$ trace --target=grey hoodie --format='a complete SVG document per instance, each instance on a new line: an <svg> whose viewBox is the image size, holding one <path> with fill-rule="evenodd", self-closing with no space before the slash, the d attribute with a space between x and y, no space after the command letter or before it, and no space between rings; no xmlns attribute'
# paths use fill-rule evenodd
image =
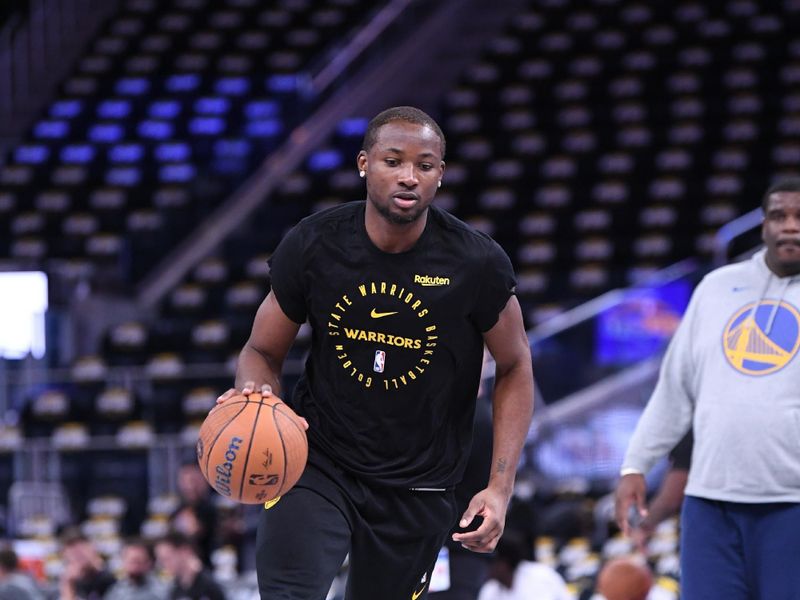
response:
<svg viewBox="0 0 800 600"><path fill-rule="evenodd" d="M780 278L767 268L764 249L750 260L720 268L708 274L696 288L683 319L665 354L658 382L628 446L623 466L645 473L693 427L695 440L686 494L703 498L744 503L800 502L800 356L800 275Z"/></svg>

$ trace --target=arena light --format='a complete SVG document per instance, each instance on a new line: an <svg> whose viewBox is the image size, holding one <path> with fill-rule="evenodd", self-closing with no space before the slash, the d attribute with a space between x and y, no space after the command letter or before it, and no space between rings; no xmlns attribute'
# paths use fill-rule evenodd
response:
<svg viewBox="0 0 800 600"><path fill-rule="evenodd" d="M48 306L48 280L45 272L31 271L20 271L18 272L0 272L0 358L9 359L22 359L29 355L40 360L46 353L45 316Z"/></svg>

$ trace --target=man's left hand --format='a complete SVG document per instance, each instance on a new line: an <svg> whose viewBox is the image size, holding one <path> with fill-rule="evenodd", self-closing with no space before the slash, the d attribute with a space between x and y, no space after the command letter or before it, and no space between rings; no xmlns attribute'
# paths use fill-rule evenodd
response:
<svg viewBox="0 0 800 600"><path fill-rule="evenodd" d="M483 521L479 527L473 531L453 534L452 538L455 542L460 542L463 547L474 552L488 553L494 550L504 530L506 513L509 499L506 495L492 488L486 488L475 495L470 502L459 523L459 527L464 528L468 527L476 517L482 517Z"/></svg>

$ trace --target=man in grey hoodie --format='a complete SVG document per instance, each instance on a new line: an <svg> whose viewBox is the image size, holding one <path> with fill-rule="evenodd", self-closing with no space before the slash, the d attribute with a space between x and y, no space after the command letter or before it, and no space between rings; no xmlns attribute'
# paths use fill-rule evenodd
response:
<svg viewBox="0 0 800 600"><path fill-rule="evenodd" d="M627 448L616 493L616 520L626 534L634 521L647 516L645 474L692 428L695 441L682 513L681 550L681 600L779 600L800 599L800 359L797 355L800 347L800 177L774 183L763 196L762 248L751 260L719 268L706 276L695 291L683 319L665 355L658 382Z"/></svg>

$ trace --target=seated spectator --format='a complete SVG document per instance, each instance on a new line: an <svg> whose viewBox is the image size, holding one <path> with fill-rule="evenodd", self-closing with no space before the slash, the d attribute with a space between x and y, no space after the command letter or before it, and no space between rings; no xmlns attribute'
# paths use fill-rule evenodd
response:
<svg viewBox="0 0 800 600"><path fill-rule="evenodd" d="M0 600L44 600L45 597L32 577L20 569L18 557L12 548L4 548L0 550Z"/></svg>
<svg viewBox="0 0 800 600"><path fill-rule="evenodd" d="M205 570L196 550L188 536L178 532L171 532L156 542L155 549L158 564L173 580L169 598L184 600L225 600L225 596L220 587L214 580L211 574Z"/></svg>
<svg viewBox="0 0 800 600"><path fill-rule="evenodd" d="M60 600L99 600L116 581L114 577L107 569L103 558L97 551L91 541L79 532L69 532L62 540L62 558L64 565L59 584Z"/></svg>
<svg viewBox="0 0 800 600"><path fill-rule="evenodd" d="M216 544L218 517L217 509L212 500L211 488L205 479L196 463L186 463L179 468L177 485L180 497L180 505L171 516L170 523L171 528L182 533L190 538L198 550L201 559L206 567L211 567L211 554Z"/></svg>
<svg viewBox="0 0 800 600"><path fill-rule="evenodd" d="M166 600L169 596L169 587L154 574L155 559L154 552L151 546L143 540L136 538L132 538L125 542L121 552L121 558L122 576L110 589L103 600Z"/></svg>
<svg viewBox="0 0 800 600"><path fill-rule="evenodd" d="M489 568L489 580L481 588L478 600L529 600L534 598L538 600L570 600L574 597L569 591L563 578L551 567L531 560L532 549L527 546L516 532L507 530L499 541Z"/></svg>
<svg viewBox="0 0 800 600"><path fill-rule="evenodd" d="M593 596L593 600L646 600L653 584L653 578L651 570L644 562L632 557L619 557L608 561L601 569L597 577L596 590L597 594Z"/></svg>

